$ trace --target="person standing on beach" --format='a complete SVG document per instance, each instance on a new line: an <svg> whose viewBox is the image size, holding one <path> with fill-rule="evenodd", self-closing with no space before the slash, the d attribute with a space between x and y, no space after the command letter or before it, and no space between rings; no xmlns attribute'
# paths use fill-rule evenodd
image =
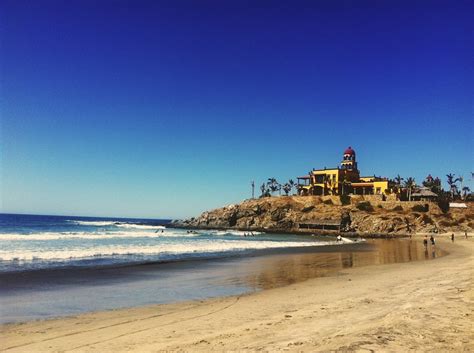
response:
<svg viewBox="0 0 474 353"><path fill-rule="evenodd" d="M433 236L430 236L431 245L435 246L435 240Z"/></svg>
<svg viewBox="0 0 474 353"><path fill-rule="evenodd" d="M452 233L451 238L452 242L454 242L454 233Z"/></svg>
<svg viewBox="0 0 474 353"><path fill-rule="evenodd" d="M468 236L467 231L465 231L465 237L467 240Z"/></svg>
<svg viewBox="0 0 474 353"><path fill-rule="evenodd" d="M425 235L425 237L423 241L424 247L427 248L428 242L427 235Z"/></svg>

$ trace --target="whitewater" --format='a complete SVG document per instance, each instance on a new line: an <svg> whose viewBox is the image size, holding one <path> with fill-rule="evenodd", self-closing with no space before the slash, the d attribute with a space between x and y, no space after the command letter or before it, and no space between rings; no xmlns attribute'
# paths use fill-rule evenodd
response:
<svg viewBox="0 0 474 353"><path fill-rule="evenodd" d="M5 272L75 266L125 265L135 263L169 261L183 261L191 259L199 259L243 255L259 250L334 245L335 241L322 240L312 237L299 237L292 235L272 235L253 231L251 236L246 232L231 230L200 231L192 232L182 229L169 228L170 220L130 219L117 219L85 217L14 215L0 214L0 272Z"/></svg>

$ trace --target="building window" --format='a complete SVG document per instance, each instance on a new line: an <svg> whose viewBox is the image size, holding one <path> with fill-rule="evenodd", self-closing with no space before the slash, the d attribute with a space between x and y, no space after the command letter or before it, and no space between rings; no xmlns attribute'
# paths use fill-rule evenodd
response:
<svg viewBox="0 0 474 353"><path fill-rule="evenodd" d="M382 188L378 187L376 189L376 194L381 194L381 189Z"/></svg>

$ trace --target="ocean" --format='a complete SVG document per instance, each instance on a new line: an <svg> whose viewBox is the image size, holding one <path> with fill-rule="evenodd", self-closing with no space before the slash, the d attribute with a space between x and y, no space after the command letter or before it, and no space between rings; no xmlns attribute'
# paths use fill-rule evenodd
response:
<svg viewBox="0 0 474 353"><path fill-rule="evenodd" d="M337 244L334 237L320 237L256 233L250 237L239 231L198 231L190 233L186 230L169 228L169 220L24 215L0 214L0 323L18 322L79 314L84 312L203 299L219 296L237 295L286 285L317 277L332 275L345 268L387 263L426 260L445 255L438 248L425 249L420 241L405 239L354 241L347 239Z"/></svg>
<svg viewBox="0 0 474 353"><path fill-rule="evenodd" d="M245 232L231 230L225 231L200 231L192 232L182 229L167 228L171 220L89 217L0 214L0 272L8 272L69 267L93 267L190 260L233 256L247 254L257 250L327 245L334 244L334 240L288 235L272 235L254 232L248 237Z"/></svg>

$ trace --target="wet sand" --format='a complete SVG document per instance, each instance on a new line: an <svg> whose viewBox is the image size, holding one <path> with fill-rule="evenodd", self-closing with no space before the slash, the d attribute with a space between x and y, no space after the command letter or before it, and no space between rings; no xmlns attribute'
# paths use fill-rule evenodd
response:
<svg viewBox="0 0 474 353"><path fill-rule="evenodd" d="M278 351L284 350L313 352L337 350L384 351L470 351L474 350L473 323L473 239L464 240L459 235L453 245L446 237L438 236L437 247L448 251L449 255L432 260L359 267L342 267L338 272L330 276L309 279L305 281L244 295L205 300L90 313L72 317L2 326L0 349L10 352L73 351L99 352L122 351L155 352L160 350L205 351L251 350ZM421 243L422 237L411 240ZM305 269L300 263L297 268Z"/></svg>
<svg viewBox="0 0 474 353"><path fill-rule="evenodd" d="M341 269L388 263L428 260L444 255L440 248L425 250L420 242L406 239L396 240L383 240L297 248L268 249L229 257L185 261L144 263L122 266L71 267L40 270L0 273L0 324L19 322L76 315L88 312L197 300L242 294L284 286L314 278L332 275Z"/></svg>

